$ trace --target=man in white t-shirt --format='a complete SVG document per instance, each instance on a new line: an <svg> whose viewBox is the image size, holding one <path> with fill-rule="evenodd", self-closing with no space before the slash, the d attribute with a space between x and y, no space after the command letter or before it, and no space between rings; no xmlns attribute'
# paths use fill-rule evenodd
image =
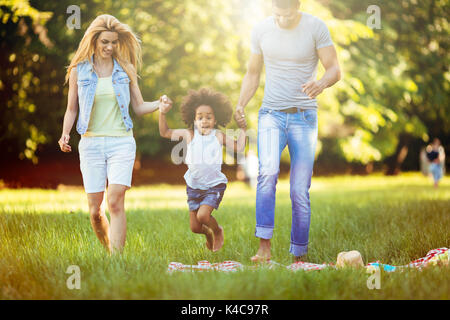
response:
<svg viewBox="0 0 450 320"><path fill-rule="evenodd" d="M317 103L315 98L325 89L336 83L340 78L340 69L335 48L326 25L322 20L307 13L299 11L300 4L298 0L273 0L272 15L261 22L253 29L251 41L251 55L247 72L243 80L239 100L236 108L235 119L239 124L246 123L244 109L254 95L259 85L261 71L265 64L266 78L263 103L259 111L258 124L258 146L259 168L256 201L256 237L260 238L260 244L256 255L252 257L252 261L266 261L270 259L270 240L273 236L276 186L279 172L281 151L288 145L291 160L290 181L290 195L292 203L292 222L290 251L297 261L303 260L308 250L308 244L311 213L309 195L317 138ZM316 80L317 67L319 59L326 70L320 80Z"/></svg>

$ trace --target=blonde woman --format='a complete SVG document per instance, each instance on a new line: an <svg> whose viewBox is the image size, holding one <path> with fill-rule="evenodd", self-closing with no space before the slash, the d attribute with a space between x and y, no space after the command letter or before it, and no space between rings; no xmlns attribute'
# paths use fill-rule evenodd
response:
<svg viewBox="0 0 450 320"><path fill-rule="evenodd" d="M91 223L97 237L108 252L121 252L125 244L126 232L126 218L124 205L125 193L131 186L132 174L135 158L136 146L132 129L133 125L129 112L129 103L138 116L153 112L159 109L160 101L144 102L137 81L137 69L141 61L141 51L140 42L130 28L111 15L101 15L96 18L87 29L67 70L66 80L69 84L68 102L63 125L62 135L59 141L62 152L72 152L69 143L71 130L79 109L79 114L76 128L81 137L79 144L80 165L85 190L87 194ZM107 194L107 202L110 214L110 223L101 208L106 187L106 181L108 181ZM169 99L166 104L172 104Z"/></svg>

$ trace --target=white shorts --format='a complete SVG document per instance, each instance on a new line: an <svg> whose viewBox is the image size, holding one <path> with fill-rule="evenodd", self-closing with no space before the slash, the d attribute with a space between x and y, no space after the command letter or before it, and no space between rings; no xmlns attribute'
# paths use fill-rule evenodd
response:
<svg viewBox="0 0 450 320"><path fill-rule="evenodd" d="M133 136L117 137L81 137L78 148L80 157L80 167L82 174L84 187L86 193L95 193L105 191L106 185L106 180L108 180L108 185L117 184L131 187L132 175L134 165L136 150L136 144Z"/></svg>

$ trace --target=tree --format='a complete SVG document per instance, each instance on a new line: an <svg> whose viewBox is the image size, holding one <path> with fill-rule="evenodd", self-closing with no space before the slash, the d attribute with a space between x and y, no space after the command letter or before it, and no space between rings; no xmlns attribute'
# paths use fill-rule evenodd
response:
<svg viewBox="0 0 450 320"><path fill-rule="evenodd" d="M6 155L11 154L37 162L35 152L39 144L43 144L48 141L44 130L35 121L36 116L39 116L38 108L33 96L41 91L42 71L39 67L46 61L46 57L41 54L54 45L47 36L46 23L51 17L53 13L39 11L29 5L28 1L0 1L0 34L2 39L0 46L0 147L6 151Z"/></svg>
<svg viewBox="0 0 450 320"><path fill-rule="evenodd" d="M367 130L372 140L372 146L379 150L382 156L378 160L386 159L388 175L397 173L408 154L408 149L414 143L423 143L435 136L441 137L442 141L448 140L450 129L448 115L450 111L449 94L449 84L450 74L448 70L449 60L448 52L450 40L447 18L450 12L449 1L403 1L378 1L381 12L382 29L374 31L374 37L354 44L351 48L351 60L355 63L351 71L352 75L358 75L361 82L358 98L364 106L373 106L385 119L374 117L365 110L362 114L366 121L375 123L372 129ZM362 22L367 21L368 15L365 11L374 1L324 1L338 18L355 20ZM414 155L415 165L418 169L418 155ZM381 121L372 120L377 118Z"/></svg>
<svg viewBox="0 0 450 320"><path fill-rule="evenodd" d="M59 151L56 143L60 136L68 89L64 83L65 69L87 27L97 15L107 13L130 25L142 40L143 60L139 82L145 101L154 100L165 93L175 101L175 108L168 114L170 126L184 127L177 109L188 90L207 86L226 93L234 104L237 100L249 55L251 27L270 13L271 0L257 2L236 0L218 1L194 0L113 1L87 0L80 4L82 28L72 30L66 27L68 0L51 1L0 0L0 66L0 122L0 145L10 158L26 158L36 162L40 154ZM373 163L386 162L391 168L390 172L395 172L403 160L408 158L408 147L436 135L445 143L450 135L449 113L448 22L449 4L445 1L431 1L413 2L405 0L381 3L381 29L370 29L367 25L369 1L345 0L303 0L301 9L321 18L327 23L336 46L343 71L343 79L319 97L319 148L317 164L335 170L338 165L363 165L370 169ZM171 145L159 137L156 114L140 118L134 117L134 132L142 155L169 158ZM263 97L264 76L261 87L248 107L250 128L256 128L257 112ZM76 145L78 135L72 131L72 144Z"/></svg>

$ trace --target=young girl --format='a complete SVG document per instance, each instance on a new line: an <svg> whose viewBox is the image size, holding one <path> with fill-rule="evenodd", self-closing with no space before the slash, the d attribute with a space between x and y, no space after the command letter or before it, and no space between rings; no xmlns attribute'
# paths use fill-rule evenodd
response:
<svg viewBox="0 0 450 320"><path fill-rule="evenodd" d="M218 208L226 188L227 178L221 171L222 159L222 148L224 144L230 150L239 152L245 149L245 139L246 123L242 124L237 141L216 129L219 125L225 127L231 118L232 112L231 104L225 95L212 90L203 88L198 91L192 91L185 97L181 106L182 119L188 125L190 129L169 129L165 115L171 108L170 100L163 96L160 107L159 126L160 136L174 140L182 138L187 142L187 151L185 161L189 168L184 176L187 186L187 192L190 215L190 228L195 233L206 235L206 246L209 250L216 251L223 247L224 237L223 229L218 224L215 218L211 215L213 210Z"/></svg>

